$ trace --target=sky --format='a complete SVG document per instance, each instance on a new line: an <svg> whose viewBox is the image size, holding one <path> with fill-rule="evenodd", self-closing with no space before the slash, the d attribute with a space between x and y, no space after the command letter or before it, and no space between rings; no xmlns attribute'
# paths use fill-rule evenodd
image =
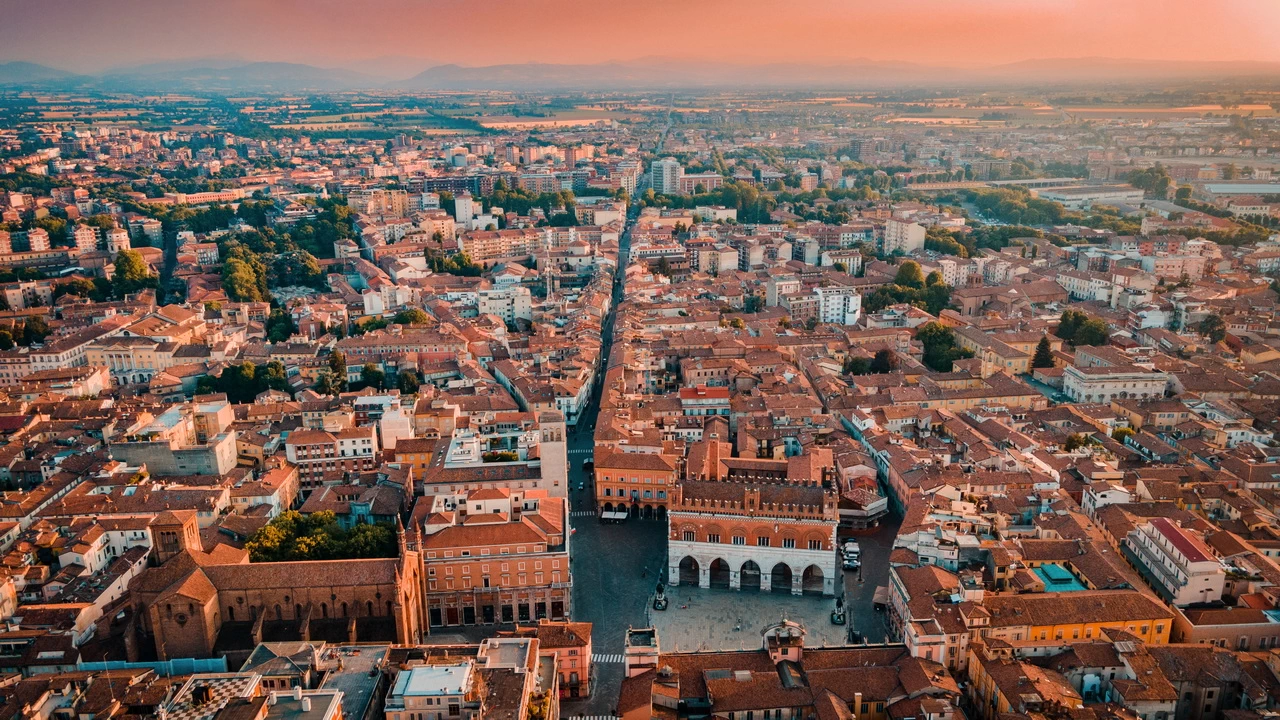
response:
<svg viewBox="0 0 1280 720"><path fill-rule="evenodd" d="M303 63L409 76L433 64L592 63L655 58L750 64L772 62L838 63L865 59L960 67L981 67L1031 59L1091 57L1197 61L1280 61L1280 0L643 0L117 0L0 0L0 61L25 60L83 73L136 64L211 57Z"/></svg>

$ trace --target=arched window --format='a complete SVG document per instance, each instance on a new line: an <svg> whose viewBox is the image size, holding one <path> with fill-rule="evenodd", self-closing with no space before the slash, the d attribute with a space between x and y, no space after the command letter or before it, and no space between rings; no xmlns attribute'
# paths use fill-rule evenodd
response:
<svg viewBox="0 0 1280 720"><path fill-rule="evenodd" d="M367 615L371 617L374 615L374 605L372 601L367 601Z"/></svg>

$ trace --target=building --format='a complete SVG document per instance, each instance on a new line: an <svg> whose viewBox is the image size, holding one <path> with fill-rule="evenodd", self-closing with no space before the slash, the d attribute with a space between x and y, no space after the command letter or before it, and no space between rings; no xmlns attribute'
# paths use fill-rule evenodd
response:
<svg viewBox="0 0 1280 720"><path fill-rule="evenodd" d="M854 288L834 286L816 287L814 291L817 297L817 317L819 322L843 325L856 325L861 317L861 296Z"/></svg>
<svg viewBox="0 0 1280 720"><path fill-rule="evenodd" d="M681 193L680 181L684 174L683 168L675 158L664 158L651 162L651 186L656 194L677 194Z"/></svg>
<svg viewBox="0 0 1280 720"><path fill-rule="evenodd" d="M1221 600L1226 582L1226 573L1223 565L1205 543L1166 518L1157 517L1136 527L1124 538L1121 548L1125 556L1162 599L1176 606L1184 606L1201 603L1212 603Z"/></svg>
<svg viewBox="0 0 1280 720"><path fill-rule="evenodd" d="M1169 380L1168 373L1150 370L1134 365L1079 367L1073 365L1065 368L1063 374L1064 393L1074 402L1096 402L1105 403L1117 399L1154 399L1163 397Z"/></svg>
<svg viewBox="0 0 1280 720"><path fill-rule="evenodd" d="M508 325L514 325L517 320L532 321L532 298L531 291L525 287L514 286L500 289L486 289L478 291L478 311L480 315L490 314L499 317Z"/></svg>
<svg viewBox="0 0 1280 720"><path fill-rule="evenodd" d="M834 595L837 580L843 577L837 563L836 532L839 521L837 492L818 481L794 482L784 478L790 463L781 462L782 479L773 472L779 469L769 461L754 461L731 457L733 473L722 479L687 479L681 482L669 511L668 563L670 584L766 591L788 587L796 596L803 593Z"/></svg>
<svg viewBox="0 0 1280 720"><path fill-rule="evenodd" d="M650 628L628 630L623 679L617 704L619 720L649 720L658 717L680 720L703 717L727 720L766 718L773 720L801 720L814 717L823 720L888 720L892 718L928 718L932 720L960 720L960 688L941 665L910 656L902 645L830 648L806 647L806 628L786 620L761 629L761 647L734 651L702 652L662 652L656 631Z"/></svg>
<svg viewBox="0 0 1280 720"><path fill-rule="evenodd" d="M422 532L421 542L428 622L430 626L486 625L535 622L545 619L562 622L569 619L572 582L569 560L567 500L539 490L480 489L462 493L430 495L418 500L413 517L414 529Z"/></svg>
<svg viewBox="0 0 1280 720"><path fill-rule="evenodd" d="M910 254L924 248L926 233L926 228L918 223L891 219L886 221L881 245L881 249L884 254L892 254L896 252L903 254Z"/></svg>
<svg viewBox="0 0 1280 720"><path fill-rule="evenodd" d="M372 470L376 469L380 455L376 425L352 427L334 432L322 430L301 430L290 433L285 444L286 456L289 462L297 466L304 487L310 487L321 483L327 476L340 479L343 473Z"/></svg>
<svg viewBox="0 0 1280 720"><path fill-rule="evenodd" d="M601 448L596 451L594 458L594 481L596 505L607 518L618 512L621 517L631 516L664 519L672 503L678 474L678 459L665 454L615 451Z"/></svg>

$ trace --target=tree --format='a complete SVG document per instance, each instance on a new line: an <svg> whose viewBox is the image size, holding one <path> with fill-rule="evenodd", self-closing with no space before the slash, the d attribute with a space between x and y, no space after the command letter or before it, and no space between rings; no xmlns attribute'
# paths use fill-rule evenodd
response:
<svg viewBox="0 0 1280 720"><path fill-rule="evenodd" d="M416 394L420 387L420 382L416 374L411 372L402 372L397 375L397 386L402 394Z"/></svg>
<svg viewBox="0 0 1280 720"><path fill-rule="evenodd" d="M142 256L138 251L130 249L122 249L117 254L114 266L114 274L112 280L114 294L119 299L123 299L126 295L138 292L142 288L154 285L154 280Z"/></svg>
<svg viewBox="0 0 1280 720"><path fill-rule="evenodd" d="M328 359L328 365L331 376L330 382L333 392L341 392L347 388L347 369L344 352L335 350L330 355Z"/></svg>
<svg viewBox="0 0 1280 720"><path fill-rule="evenodd" d="M858 375L864 375L871 372L871 361L863 357L847 357L843 365L842 370L843 374Z"/></svg>
<svg viewBox="0 0 1280 720"><path fill-rule="evenodd" d="M869 369L871 373L880 374L893 372L897 367L897 357L894 352L886 348L877 351L870 363Z"/></svg>
<svg viewBox="0 0 1280 720"><path fill-rule="evenodd" d="M428 323L431 319L423 310L416 308L399 311L393 318L393 323L404 325L419 325Z"/></svg>
<svg viewBox="0 0 1280 720"><path fill-rule="evenodd" d="M241 302L251 302L263 300L259 286L258 275L252 265L241 259L232 257L223 264L222 286L227 295L231 300Z"/></svg>
<svg viewBox="0 0 1280 720"><path fill-rule="evenodd" d="M1204 336L1211 342L1216 344L1223 341L1226 337L1227 331L1225 322L1221 316L1216 313L1211 313L1200 322L1197 328L1200 334Z"/></svg>
<svg viewBox="0 0 1280 720"><path fill-rule="evenodd" d="M285 342L298 331L290 313L279 307L271 309L265 325L266 336L269 341L275 343Z"/></svg>
<svg viewBox="0 0 1280 720"><path fill-rule="evenodd" d="M1095 346L1108 344L1110 337L1110 333L1107 323L1100 319L1095 318L1086 321L1077 328L1073 340L1074 344L1078 346Z"/></svg>
<svg viewBox="0 0 1280 720"><path fill-rule="evenodd" d="M945 285L945 281L943 276L940 271L934 270L929 273L925 280L925 287L931 287L939 285Z"/></svg>
<svg viewBox="0 0 1280 720"><path fill-rule="evenodd" d="M365 363L361 370L361 379L365 387L374 387L380 390L384 389L385 377L385 372L376 365L372 363Z"/></svg>
<svg viewBox="0 0 1280 720"><path fill-rule="evenodd" d="M1084 313L1074 310L1063 310L1058 326L1055 330L1055 334L1060 338L1069 342L1073 340L1077 330L1081 324L1087 321L1088 317Z"/></svg>
<svg viewBox="0 0 1280 720"><path fill-rule="evenodd" d="M51 331L44 317L39 315L33 315L27 317L24 323L20 343L25 346L42 343Z"/></svg>
<svg viewBox="0 0 1280 720"><path fill-rule="evenodd" d="M956 346L954 333L952 329L938 322L929 322L919 327L916 332L916 338L924 346L923 361L925 365L938 372L951 372L954 361L963 358L972 357L973 353Z"/></svg>
<svg viewBox="0 0 1280 720"><path fill-rule="evenodd" d="M1046 335L1039 342L1032 360L1031 368L1051 368L1055 366L1055 362L1050 341Z"/></svg>
<svg viewBox="0 0 1280 720"><path fill-rule="evenodd" d="M1135 434L1135 432L1132 428L1124 427L1120 427L1113 431L1112 436L1113 439L1118 442L1123 443L1125 439Z"/></svg>
<svg viewBox="0 0 1280 720"><path fill-rule="evenodd" d="M899 286L920 289L925 288L925 279L919 264L914 261L908 260L901 264L895 277L894 284Z"/></svg>
<svg viewBox="0 0 1280 720"><path fill-rule="evenodd" d="M818 324L818 319L816 315L814 315L807 318L805 322L805 326L806 330L811 331L815 330Z"/></svg>
<svg viewBox="0 0 1280 720"><path fill-rule="evenodd" d="M0 330L0 350L11 350L16 346L12 335L9 330Z"/></svg>
<svg viewBox="0 0 1280 720"><path fill-rule="evenodd" d="M1091 436L1087 436L1079 433L1073 433L1068 437L1063 446L1064 451L1071 452L1096 442Z"/></svg>

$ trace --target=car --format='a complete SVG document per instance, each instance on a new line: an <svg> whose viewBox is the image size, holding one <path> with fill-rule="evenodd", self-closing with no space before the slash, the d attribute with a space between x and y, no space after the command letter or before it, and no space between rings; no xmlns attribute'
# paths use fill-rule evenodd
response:
<svg viewBox="0 0 1280 720"><path fill-rule="evenodd" d="M860 565L859 561L855 559L850 559L846 558L842 564L842 568L850 571L859 569Z"/></svg>
<svg viewBox="0 0 1280 720"><path fill-rule="evenodd" d="M583 483L579 483L577 486L577 490L579 491L583 491L585 489L585 485Z"/></svg>

